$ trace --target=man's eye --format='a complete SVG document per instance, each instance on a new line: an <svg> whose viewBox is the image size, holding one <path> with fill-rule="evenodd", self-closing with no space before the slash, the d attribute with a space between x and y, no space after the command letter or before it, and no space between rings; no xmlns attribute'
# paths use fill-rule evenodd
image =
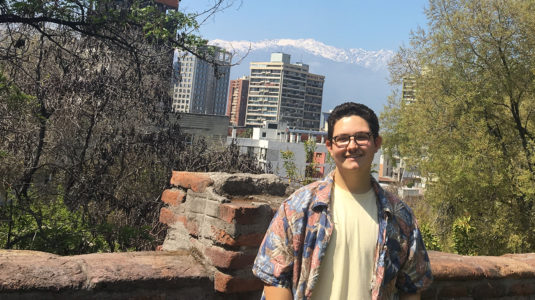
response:
<svg viewBox="0 0 535 300"><path fill-rule="evenodd" d="M351 138L348 136L339 136L336 141L339 142L344 143L342 142L346 142Z"/></svg>
<svg viewBox="0 0 535 300"><path fill-rule="evenodd" d="M368 134L364 134L364 133L362 134L356 134L355 137L356 140L363 141L368 140L369 138Z"/></svg>

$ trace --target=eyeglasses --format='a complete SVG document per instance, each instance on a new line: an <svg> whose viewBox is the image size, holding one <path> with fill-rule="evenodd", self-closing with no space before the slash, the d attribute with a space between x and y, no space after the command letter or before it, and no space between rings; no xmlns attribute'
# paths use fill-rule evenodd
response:
<svg viewBox="0 0 535 300"><path fill-rule="evenodd" d="M355 143L361 146L363 146L367 145L372 135L370 132L358 132L352 135L347 135L345 134L336 136L332 138L333 142L339 147L347 147L350 143L352 137L355 142Z"/></svg>

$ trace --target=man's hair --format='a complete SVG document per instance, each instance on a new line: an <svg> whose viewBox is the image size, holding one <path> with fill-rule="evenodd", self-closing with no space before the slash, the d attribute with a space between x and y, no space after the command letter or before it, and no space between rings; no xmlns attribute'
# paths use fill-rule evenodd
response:
<svg viewBox="0 0 535 300"><path fill-rule="evenodd" d="M328 124L328 139L332 140L333 136L333 132L335 123L340 119L344 117L354 116L358 116L362 118L367 122L374 139L378 137L379 133L379 124L378 119L374 111L365 105L357 103L351 102L346 102L335 107L328 118L327 122Z"/></svg>

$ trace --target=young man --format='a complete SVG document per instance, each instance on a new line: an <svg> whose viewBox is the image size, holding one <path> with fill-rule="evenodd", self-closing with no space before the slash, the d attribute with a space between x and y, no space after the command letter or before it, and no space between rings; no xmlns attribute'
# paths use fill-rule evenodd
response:
<svg viewBox="0 0 535 300"><path fill-rule="evenodd" d="M274 217L261 245L253 267L253 273L265 282L264 294L266 299L312 299L316 300L335 299L419 299L419 292L431 284L432 278L428 256L411 210L396 197L384 191L371 175L371 167L374 156L381 146L382 139L379 135L379 126L377 117L373 111L364 105L355 103L345 103L335 107L328 120L328 138L326 145L336 164L336 169L324 179L308 185L298 190L283 203Z"/></svg>

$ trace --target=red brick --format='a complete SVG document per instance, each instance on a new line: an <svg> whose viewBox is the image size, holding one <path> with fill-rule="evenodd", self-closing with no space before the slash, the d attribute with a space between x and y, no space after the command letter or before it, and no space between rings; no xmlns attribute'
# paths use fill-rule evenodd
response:
<svg viewBox="0 0 535 300"><path fill-rule="evenodd" d="M241 278L234 276L222 273L223 272L216 271L214 278L214 287L216 291L224 293L238 293L243 292L258 291L263 288L263 283L259 279L255 278Z"/></svg>
<svg viewBox="0 0 535 300"><path fill-rule="evenodd" d="M179 204L184 202L185 195L186 195L184 191L177 189L166 189L162 194L161 198L163 202L168 204L171 206L178 206Z"/></svg>
<svg viewBox="0 0 535 300"><path fill-rule="evenodd" d="M226 250L220 247L213 246L205 249L204 253L207 258L211 261L212 265L219 268L238 269L246 268L251 266L254 261L256 254L246 254L242 252L238 251L232 251Z"/></svg>
<svg viewBox="0 0 535 300"><path fill-rule="evenodd" d="M456 285L454 286L445 286L440 289L440 292L438 296L443 297L465 297L470 296L468 291L467 286L460 285Z"/></svg>
<svg viewBox="0 0 535 300"><path fill-rule="evenodd" d="M253 224L258 222L261 215L261 207L256 206L248 204L225 203L220 205L219 210L219 214L221 219L229 223L233 223L233 221L239 224L248 225Z"/></svg>
<svg viewBox="0 0 535 300"><path fill-rule="evenodd" d="M510 291L509 296L522 296L535 295L535 282L531 281L532 282L527 282L515 283L511 285L509 291Z"/></svg>
<svg viewBox="0 0 535 300"><path fill-rule="evenodd" d="M212 226L212 231L214 234L213 239L218 243L224 245L233 247L234 246L243 246L258 247L262 241L265 233L261 233L243 234L235 238L234 238L222 229L217 229Z"/></svg>
<svg viewBox="0 0 535 300"><path fill-rule="evenodd" d="M236 240L236 242L238 246L245 246L256 247L260 246L261 243L264 237L265 233L252 233L254 234L240 235Z"/></svg>
<svg viewBox="0 0 535 300"><path fill-rule="evenodd" d="M174 186L179 186L187 189L191 189L196 192L204 192L205 188L213 184L213 180L207 175L203 173L178 171L173 171L171 179L170 184Z"/></svg>
<svg viewBox="0 0 535 300"><path fill-rule="evenodd" d="M477 299L477 298L481 298L485 299L490 298L496 298L505 296L506 287L503 285L497 282L482 282L482 283L476 286L472 289L472 296Z"/></svg>
<svg viewBox="0 0 535 300"><path fill-rule="evenodd" d="M198 236L199 234L198 226L196 222L192 220L188 220L185 216L177 216L177 221L181 222L188 231L189 234L193 236Z"/></svg>
<svg viewBox="0 0 535 300"><path fill-rule="evenodd" d="M172 211L165 207L162 207L160 211L159 222L165 224L170 225L178 221L178 216L173 213Z"/></svg>

